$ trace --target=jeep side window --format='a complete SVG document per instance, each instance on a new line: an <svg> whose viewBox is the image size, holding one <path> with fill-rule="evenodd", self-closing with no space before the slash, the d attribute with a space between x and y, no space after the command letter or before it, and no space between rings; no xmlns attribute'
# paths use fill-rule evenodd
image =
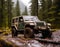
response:
<svg viewBox="0 0 60 47"><path fill-rule="evenodd" d="M16 18L16 22L18 22L18 18Z"/></svg>
<svg viewBox="0 0 60 47"><path fill-rule="evenodd" d="M19 22L23 22L23 17L19 17Z"/></svg>

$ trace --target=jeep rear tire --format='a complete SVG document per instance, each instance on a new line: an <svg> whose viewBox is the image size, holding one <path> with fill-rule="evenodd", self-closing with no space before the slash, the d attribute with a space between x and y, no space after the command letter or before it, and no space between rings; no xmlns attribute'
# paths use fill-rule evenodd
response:
<svg viewBox="0 0 60 47"><path fill-rule="evenodd" d="M24 33L24 37L27 38L34 38L34 36L33 29L32 29L28 27L26 27Z"/></svg>
<svg viewBox="0 0 60 47"><path fill-rule="evenodd" d="M17 32L15 28L12 28L12 37L16 37L17 36Z"/></svg>

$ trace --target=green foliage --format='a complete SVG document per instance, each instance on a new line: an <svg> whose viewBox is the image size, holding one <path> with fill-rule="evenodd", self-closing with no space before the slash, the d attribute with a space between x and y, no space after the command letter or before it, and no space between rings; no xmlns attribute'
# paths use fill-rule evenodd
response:
<svg viewBox="0 0 60 47"><path fill-rule="evenodd" d="M54 28L60 28L60 21L59 23L60 19L60 0L53 0L53 3L52 0L40 0L41 4L38 10L39 10L38 13L39 16L41 20L45 20L46 22L50 22Z"/></svg>
<svg viewBox="0 0 60 47"><path fill-rule="evenodd" d="M8 12L8 27L11 27L11 23L12 15L12 0L7 0L8 4L7 2L8 5L7 6L8 10L7 8Z"/></svg>
<svg viewBox="0 0 60 47"><path fill-rule="evenodd" d="M38 15L38 0L31 0L31 4L32 2L31 7L31 15L36 16Z"/></svg>
<svg viewBox="0 0 60 47"><path fill-rule="evenodd" d="M0 29L2 27L3 19L3 1L5 0L0 0Z"/></svg>
<svg viewBox="0 0 60 47"><path fill-rule="evenodd" d="M5 27L3 28L10 27L11 26L11 22L12 14L11 9L12 11L12 1L10 0L0 0L0 28L1 28Z"/></svg>

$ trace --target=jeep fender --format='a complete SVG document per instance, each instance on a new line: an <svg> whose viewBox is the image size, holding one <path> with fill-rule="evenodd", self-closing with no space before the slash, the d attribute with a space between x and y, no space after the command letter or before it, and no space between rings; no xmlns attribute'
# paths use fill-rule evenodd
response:
<svg viewBox="0 0 60 47"><path fill-rule="evenodd" d="M11 26L12 30L14 27L17 31L17 29L15 26Z"/></svg>

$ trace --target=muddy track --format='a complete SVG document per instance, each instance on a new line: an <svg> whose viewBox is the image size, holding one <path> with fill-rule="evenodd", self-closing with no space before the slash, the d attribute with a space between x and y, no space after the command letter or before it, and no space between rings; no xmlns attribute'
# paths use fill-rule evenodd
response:
<svg viewBox="0 0 60 47"><path fill-rule="evenodd" d="M60 47L60 39L59 39L60 38L60 31L56 32L53 33L53 35L52 35L53 39L50 40L50 39L41 39L41 38L34 38L34 39L31 39L31 38L24 38L24 37L14 37L14 38L7 36L2 37L0 41L0 47ZM57 38L55 39L55 38ZM57 39L57 40L56 40Z"/></svg>
<svg viewBox="0 0 60 47"><path fill-rule="evenodd" d="M39 39L29 39L27 40L23 38L6 38L8 39L4 39L0 41L0 43L2 46L3 47L34 47L32 46L39 47L43 47L41 46L46 47L60 47L60 42L56 42L51 40Z"/></svg>

